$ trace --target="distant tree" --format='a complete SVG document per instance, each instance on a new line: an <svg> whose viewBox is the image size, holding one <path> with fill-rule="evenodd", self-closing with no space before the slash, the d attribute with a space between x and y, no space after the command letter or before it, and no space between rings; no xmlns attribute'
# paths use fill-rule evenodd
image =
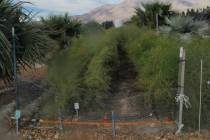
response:
<svg viewBox="0 0 210 140"><path fill-rule="evenodd" d="M82 31L85 33L92 33L96 32L101 31L103 30L103 26L97 22L95 21L91 21L87 23L82 25Z"/></svg>
<svg viewBox="0 0 210 140"><path fill-rule="evenodd" d="M185 12L183 11L180 15L182 16L186 16Z"/></svg>
<svg viewBox="0 0 210 140"><path fill-rule="evenodd" d="M142 7L136 9L136 14L133 18L132 16L132 20L140 26L148 26L152 28L154 28L156 27L157 19L158 17L158 24L160 25L164 25L165 23L165 17L169 17L174 14L176 13L171 10L171 4L168 4L156 2L154 3L152 3L142 4Z"/></svg>
<svg viewBox="0 0 210 140"><path fill-rule="evenodd" d="M210 7L208 7L203 9L202 10L202 15L203 19L207 20L209 24L210 22Z"/></svg>
<svg viewBox="0 0 210 140"><path fill-rule="evenodd" d="M49 43L48 45L49 40L48 36L33 22L33 13L24 9L21 5L27 2L18 2L11 0L1 0L0 3L0 46L1 50L0 57L0 78L5 78L3 79L11 80L13 77L13 67L12 69L13 64L11 55L12 45L12 27L16 28L15 29L16 54L17 58L17 66L30 66L40 61L45 57L47 50L48 52Z"/></svg>
<svg viewBox="0 0 210 140"><path fill-rule="evenodd" d="M52 39L57 41L59 44L61 49L66 48L70 46L71 40L74 37L78 37L81 31L81 25L80 21L73 19L66 13L65 15L54 15L46 17L47 18L43 17L42 16L41 20L44 26L44 29Z"/></svg>
<svg viewBox="0 0 210 140"><path fill-rule="evenodd" d="M194 10L196 9L188 9L185 15L193 17L195 19L200 20L204 20L208 21L209 24L210 22L210 7L205 7L207 8L200 9Z"/></svg>
<svg viewBox="0 0 210 140"><path fill-rule="evenodd" d="M102 26L106 29L108 29L114 27L114 25L113 21L106 21L102 23Z"/></svg>

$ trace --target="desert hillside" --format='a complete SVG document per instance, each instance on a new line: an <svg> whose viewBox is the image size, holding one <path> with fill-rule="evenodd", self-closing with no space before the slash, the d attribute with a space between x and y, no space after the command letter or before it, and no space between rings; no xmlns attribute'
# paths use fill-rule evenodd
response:
<svg viewBox="0 0 210 140"><path fill-rule="evenodd" d="M124 0L122 3L118 4L113 4L105 5L101 7L97 8L86 14L77 17L83 21L86 22L93 20L97 21L100 23L104 21L110 20L115 21L126 21L130 19L135 13L135 8L140 6L142 4L140 3L150 2L153 0ZM205 7L208 5L210 5L210 0L174 0L170 3L172 3L172 9L178 11L185 11L190 8L200 8ZM167 1L169 0L160 0L164 2Z"/></svg>

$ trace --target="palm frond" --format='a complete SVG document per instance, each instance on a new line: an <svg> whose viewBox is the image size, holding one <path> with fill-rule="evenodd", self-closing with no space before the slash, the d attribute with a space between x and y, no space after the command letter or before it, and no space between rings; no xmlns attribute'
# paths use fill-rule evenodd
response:
<svg viewBox="0 0 210 140"><path fill-rule="evenodd" d="M12 73L13 73L12 70L12 61L10 53L10 47L11 47L10 43L1 31L0 32L0 77L4 79L9 81L10 79L11 81Z"/></svg>
<svg viewBox="0 0 210 140"><path fill-rule="evenodd" d="M161 25L165 24L165 17L170 17L170 16L175 13L171 11L171 4L169 3L165 3L156 2L152 3L142 3L142 5L141 7L136 9L136 15L138 18L137 24L141 26L144 25L154 28L156 25L156 15L158 15L159 20L159 24Z"/></svg>
<svg viewBox="0 0 210 140"><path fill-rule="evenodd" d="M55 15L49 16L45 18L42 17L41 20L44 26L44 30L47 31L49 36L53 39L58 41L61 47L62 48L66 48L63 46L69 46L70 44L68 42L69 40L70 42L73 37L78 37L81 31L81 25L80 21L73 19L67 13L64 15Z"/></svg>
<svg viewBox="0 0 210 140"><path fill-rule="evenodd" d="M12 79L11 70L12 72L12 60L10 57L10 53L8 53L11 49L12 39L11 28L14 27L15 29L16 53L18 66L23 66L23 67L32 65L43 60L48 49L49 45L49 40L48 36L44 32L39 29L39 25L35 24L33 21L33 12L28 10L23 7L23 4L28 3L23 1L17 2L13 0L1 0L0 3L0 20L1 42L1 47L0 60L2 69L0 72L0 78L4 78L6 77L10 79ZM4 67L5 69L2 68Z"/></svg>

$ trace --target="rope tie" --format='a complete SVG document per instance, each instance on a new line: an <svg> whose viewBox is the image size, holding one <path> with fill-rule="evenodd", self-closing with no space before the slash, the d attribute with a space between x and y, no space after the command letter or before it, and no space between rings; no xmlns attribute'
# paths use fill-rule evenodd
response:
<svg viewBox="0 0 210 140"><path fill-rule="evenodd" d="M177 94L177 96L175 98L177 103L183 101L184 104L187 109L188 109L192 106L191 105L189 101L189 97L183 94Z"/></svg>

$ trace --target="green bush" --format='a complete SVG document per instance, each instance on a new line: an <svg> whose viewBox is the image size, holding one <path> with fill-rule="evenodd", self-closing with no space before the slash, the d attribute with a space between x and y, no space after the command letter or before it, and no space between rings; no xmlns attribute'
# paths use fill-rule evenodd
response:
<svg viewBox="0 0 210 140"><path fill-rule="evenodd" d="M185 123L188 124L194 128L198 128L198 121L199 101L199 94L200 86L199 88L200 82L200 63L201 57L203 60L203 82L202 109L202 127L206 126L206 125L210 122L206 120L209 119L210 110L209 105L210 107L210 99L209 101L210 89L208 85L207 87L207 82L210 78L210 58L209 56L210 52L210 48L209 43L210 45L210 39L208 38L203 38L196 36L194 36L191 42L187 44L186 45L186 67L185 88L185 94L186 94L190 97L190 101L192 105L191 109L189 111L185 112L184 111L185 119Z"/></svg>
<svg viewBox="0 0 210 140"><path fill-rule="evenodd" d="M48 79L51 84L51 92L55 94L56 99L56 103L60 108L65 108L75 102L80 102L83 109L88 109L95 110L104 106L105 99L109 99L108 96L111 89L112 79L119 64L118 53L118 48L123 46L127 53L130 60L134 65L136 73L137 72L136 85L145 91L145 100L162 117L169 116L176 117L178 106L176 106L175 98L177 93L178 84L178 75L179 49L182 45L186 50L186 66L185 89L185 94L189 96L192 107L188 110L184 112L184 123L193 128L197 128L198 117L199 97L200 67L200 59L204 57L204 83L210 78L210 58L208 55L210 52L210 39L192 35L190 40L183 40L184 37L178 34L160 34L154 31L144 28L140 29L132 24L118 29L113 29L95 34L82 35L80 38L73 41L73 47L60 53L50 64L49 69ZM202 123L206 125L210 115L209 107L210 103L210 88L205 83L203 87L203 98Z"/></svg>
<svg viewBox="0 0 210 140"><path fill-rule="evenodd" d="M117 41L112 40L112 30L107 33L97 33L97 35L84 35L79 38L81 39L75 39L73 42L73 47L65 50L58 54L52 61L49 66L48 79L51 87L50 91L54 94L57 107L62 108L63 110L70 106L75 102L79 102L83 110L90 108L90 110L96 109L103 106L103 101L107 96L107 94L110 89L111 82L112 78L112 72L117 64L118 59L117 46Z"/></svg>
<svg viewBox="0 0 210 140"><path fill-rule="evenodd" d="M105 44L108 46L104 46L99 53L96 54L92 59L89 65L88 64L88 69L85 76L85 85L87 86L89 93L92 93L94 99L97 103L98 104L103 106L103 100L107 98L108 96L108 94L111 89L112 75L114 71L116 68L118 62L117 42L113 43Z"/></svg>
<svg viewBox="0 0 210 140"><path fill-rule="evenodd" d="M208 55L210 52L210 39L197 36L192 36L190 40L186 41L182 39L184 37L177 34L164 35L145 29L137 29L137 28L128 26L123 29L128 35L126 36L127 40L126 45L125 45L128 52L129 57L134 64L138 74L137 83L138 86L144 89L145 93L145 97L149 103L153 106L153 109L157 110L161 116L170 115L175 114L172 116L176 117L176 115L178 108L175 103L175 97L177 93L178 71L179 49L182 45L186 50L186 61L185 94L189 96L192 106L189 110L184 112L184 121L187 126L194 128L198 127L199 92L200 72L200 59L204 56L204 78L203 82L205 83L203 88L203 107L202 114L203 112L202 120L203 124L207 124L206 122L209 117L206 117L210 114L209 107L210 103L209 98L210 87L206 86L206 82L209 78L210 72L210 67L208 67L210 64L210 58Z"/></svg>
<svg viewBox="0 0 210 140"><path fill-rule="evenodd" d="M136 80L138 86L143 89L147 92L146 97L146 101L153 105L157 110L161 110L161 114L166 114L171 113L172 107L174 107L174 102L172 101L176 95L172 91L173 87L176 86L178 74L178 62L178 56L179 42L175 35L172 39L172 37L160 35L153 31L146 29L139 29L132 27L129 32L139 32L134 36L130 35L125 38L130 38L126 43L126 48L128 52L129 57L134 64L138 74L137 81ZM127 33L129 29L126 29Z"/></svg>
<svg viewBox="0 0 210 140"><path fill-rule="evenodd" d="M71 49L67 50L64 51L57 56L56 57L51 63L49 67L48 75L48 79L51 85L51 87L55 93L57 104L59 107L63 108L68 104L69 100L78 100L79 97L82 89L81 87L82 85L82 77L85 69L91 56L90 51L89 53L88 48L82 47L72 47Z"/></svg>

